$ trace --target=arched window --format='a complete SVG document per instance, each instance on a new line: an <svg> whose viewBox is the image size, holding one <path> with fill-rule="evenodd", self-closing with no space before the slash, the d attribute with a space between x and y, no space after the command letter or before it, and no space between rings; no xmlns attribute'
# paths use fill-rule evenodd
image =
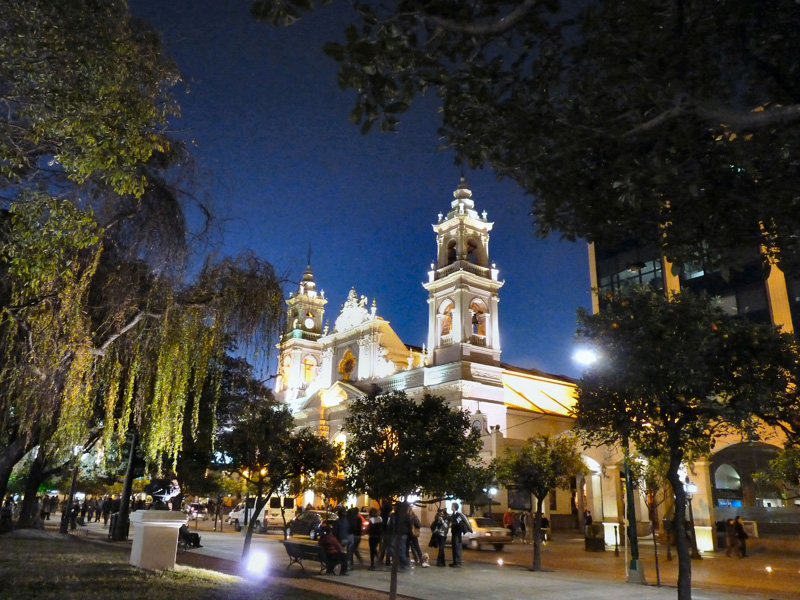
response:
<svg viewBox="0 0 800 600"><path fill-rule="evenodd" d="M715 485L716 489L731 490L741 490L742 488L741 478L738 472L729 464L722 464L715 470Z"/></svg>
<svg viewBox="0 0 800 600"><path fill-rule="evenodd" d="M290 371L291 367L291 359L289 356L285 356L283 360L282 373L284 384L288 383L291 373Z"/></svg>
<svg viewBox="0 0 800 600"><path fill-rule="evenodd" d="M452 313L454 306L453 302L450 300L445 300L440 306L440 331L442 336L450 335L452 328Z"/></svg>
<svg viewBox="0 0 800 600"><path fill-rule="evenodd" d="M469 240L467 246L467 254L468 254L467 258L470 263L476 264L479 262L476 252L478 248L478 244L473 240Z"/></svg>
<svg viewBox="0 0 800 600"><path fill-rule="evenodd" d="M478 299L474 299L470 304L472 334L483 336L486 336L486 320L488 315L486 309L486 307L482 300Z"/></svg>
<svg viewBox="0 0 800 600"><path fill-rule="evenodd" d="M305 356L302 362L302 381L305 383L310 383L314 380L316 361L313 357L309 356Z"/></svg>
<svg viewBox="0 0 800 600"><path fill-rule="evenodd" d="M457 259L456 242L455 240L451 240L448 244L447 249L447 264L449 265L454 263Z"/></svg>

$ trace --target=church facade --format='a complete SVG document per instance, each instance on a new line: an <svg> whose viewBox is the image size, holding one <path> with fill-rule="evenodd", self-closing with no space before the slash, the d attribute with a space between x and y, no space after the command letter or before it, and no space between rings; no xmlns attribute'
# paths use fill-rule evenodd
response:
<svg viewBox="0 0 800 600"><path fill-rule="evenodd" d="M428 336L423 346L405 344L377 311L377 303L351 290L331 328L322 324L328 299L319 291L310 265L306 270L297 290L287 298L287 326L279 344L279 370L275 394L290 407L299 426L308 426L331 441L347 445L346 435L340 430L350 400L370 393L403 390L412 398L427 393L444 397L451 406L469 410L473 427L481 432L483 443L482 459L487 461L504 454L506 448L520 447L533 434L555 435L571 429L574 420L568 414L574 402L575 384L565 377L510 366L502 362L500 322L498 316L500 291L504 283L490 257L489 240L493 226L484 210L480 214L464 179L455 190L447 214L440 214L433 227L436 255L423 286L427 292ZM596 515L616 522L621 510L621 500L617 501L619 481L610 474L617 467L603 467L604 454L598 449L586 451L584 459L590 472L583 480L576 481L575 489L554 493L546 506L552 524L577 528L577 516L587 507ZM522 508L501 489L495 499L496 509ZM361 506L371 499L361 497L355 501ZM318 500L310 496L303 501L318 505Z"/></svg>

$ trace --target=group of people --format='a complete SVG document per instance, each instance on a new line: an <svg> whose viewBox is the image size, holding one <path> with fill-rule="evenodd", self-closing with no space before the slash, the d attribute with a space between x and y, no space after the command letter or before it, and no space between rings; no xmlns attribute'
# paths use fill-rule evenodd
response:
<svg viewBox="0 0 800 600"><path fill-rule="evenodd" d="M85 522L98 522L102 514L104 525L106 525L112 512L113 503L111 496L105 496L101 498L85 498L80 507L80 517Z"/></svg>
<svg viewBox="0 0 800 600"><path fill-rule="evenodd" d="M521 511L514 514L509 507L503 516L503 526L507 528L511 537L512 541L517 538L524 543L531 543L533 534L533 519L530 511Z"/></svg>
<svg viewBox="0 0 800 600"><path fill-rule="evenodd" d="M749 537L745 530L744 523L738 514L734 519L727 519L725 523L726 539L726 556L731 557L732 553L736 553L739 557L743 558L747 556L746 541Z"/></svg>
<svg viewBox="0 0 800 600"><path fill-rule="evenodd" d="M370 569L375 570L379 564L391 565L396 558L399 571L407 571L411 565L411 558L421 568L429 567L429 555L420 548L419 539L422 525L418 516L412 511L407 503L400 502L388 508L383 516L377 508L370 509L366 527L370 554ZM340 565L340 575L348 575L348 571L353 565L354 558L364 564L359 550L364 524L363 518L357 508L345 509L341 506L337 511L337 519L321 528L319 542L328 557L328 572L333 573L336 566ZM438 511L431 525L432 532L430 546L438 550L436 566L446 566L445 549L446 538L449 532L452 540L452 567L460 567L462 562L462 534L472 531L469 521L460 511L458 503L453 503L451 515L444 508Z"/></svg>

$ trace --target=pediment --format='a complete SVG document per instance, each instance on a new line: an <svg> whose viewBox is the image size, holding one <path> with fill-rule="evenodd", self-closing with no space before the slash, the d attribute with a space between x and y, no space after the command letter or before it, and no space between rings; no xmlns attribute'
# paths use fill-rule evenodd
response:
<svg viewBox="0 0 800 600"><path fill-rule="evenodd" d="M340 405L345 405L349 400L363 397L371 391L368 386L358 386L352 382L336 381L333 385L328 388L318 390L308 398L302 406L300 410L304 412L319 411L320 408L330 409Z"/></svg>

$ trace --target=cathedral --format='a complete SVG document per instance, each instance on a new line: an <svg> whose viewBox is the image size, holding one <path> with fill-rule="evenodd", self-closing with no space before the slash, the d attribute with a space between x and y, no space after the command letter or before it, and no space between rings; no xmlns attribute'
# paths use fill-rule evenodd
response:
<svg viewBox="0 0 800 600"><path fill-rule="evenodd" d="M490 257L489 238L493 226L485 211L477 212L471 191L462 177L446 214L440 214L433 226L437 257L427 274L428 336L421 346L404 343L377 311L377 303L351 290L331 328L322 324L328 299L319 291L311 267L307 268L297 290L287 298L287 326L279 345L279 373L276 385L277 396L291 408L298 425L310 427L332 441L346 445L347 439L340 429L349 400L370 393L403 390L412 397L428 392L443 397L453 406L469 411L473 427L483 434L483 460L503 455L506 447L519 447L534 434L556 434L572 428L569 410L574 400L575 383L563 377L507 365L501 361L501 339L498 315L500 290L504 283ZM551 511L572 521L576 504L574 491L561 493L549 503ZM494 499L503 509L510 502L503 490ZM587 457L600 473L599 463ZM595 496L602 492L598 481ZM303 500L317 504L311 497Z"/></svg>
<svg viewBox="0 0 800 600"><path fill-rule="evenodd" d="M480 432L483 440L482 459L488 461L522 445L536 434L558 435L573 428L570 411L575 399L576 383L564 377L502 363L498 296L504 283L490 257L489 239L493 226L486 211L478 212L470 189L462 177L446 214L440 213L434 226L436 259L427 274L428 334L423 345L407 344L400 339L388 322L378 315L376 299L371 302L352 288L331 328L323 320L328 299L319 291L311 267L307 268L297 290L287 298L287 324L279 343L279 371L275 389L277 397L290 407L298 425L308 427L336 443L347 445L341 426L350 400L368 394L404 390L412 399L427 392L445 398L449 405L469 411L472 427ZM587 473L574 481L570 490L552 491L544 509L553 529L578 529L583 510L589 510L604 527L607 545L623 538L621 526L625 512L624 484L620 477L623 457L617 448L579 448ZM708 551L715 547L714 521L728 509L737 510L766 529L779 515L766 516L757 511L791 511L793 507L780 508L780 498L754 499L749 505L763 505L768 508L748 508L731 494L744 488L736 462L727 454L744 445L749 455L771 444L744 444L732 438L718 444L714 456L694 462L681 477L691 478L693 516L699 550ZM500 489L494 498L487 498L495 511L531 509L530 499ZM648 511L640 494L636 495L637 530L641 536L649 533ZM348 504L367 505L371 498L353 498ZM310 491L302 503L320 504ZM422 509L423 522L430 522L431 516ZM660 518L669 510L667 505L660 507ZM597 272L592 272L593 283L598 281Z"/></svg>

